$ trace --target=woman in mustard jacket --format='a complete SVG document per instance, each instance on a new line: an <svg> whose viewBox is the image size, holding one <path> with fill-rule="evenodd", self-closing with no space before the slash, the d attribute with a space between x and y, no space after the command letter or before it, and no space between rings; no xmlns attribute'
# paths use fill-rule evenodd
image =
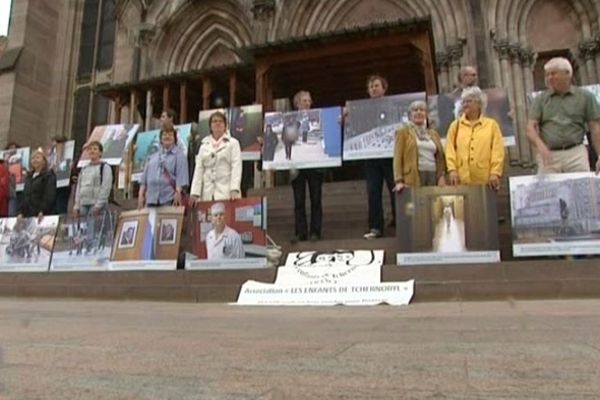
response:
<svg viewBox="0 0 600 400"><path fill-rule="evenodd" d="M438 134L435 130L427 128L427 104L423 101L415 101L410 105L409 112L410 122L396 132L393 164L394 168L395 191L400 191L406 186L416 187L441 185L445 185L445 159L442 145Z"/></svg>
<svg viewBox="0 0 600 400"><path fill-rule="evenodd" d="M464 90L461 96L463 111L462 115L456 120L452 122L448 130L446 146L446 161L450 185L483 185L488 184L493 190L498 190L500 186L500 179L503 173L505 152L502 134L499 126L494 119L483 116L483 111L485 107L485 98L483 92L477 87L472 87Z"/></svg>

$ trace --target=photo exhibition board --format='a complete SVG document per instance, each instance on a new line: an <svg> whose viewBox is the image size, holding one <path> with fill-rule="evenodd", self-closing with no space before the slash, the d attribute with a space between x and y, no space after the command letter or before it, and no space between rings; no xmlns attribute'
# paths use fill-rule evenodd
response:
<svg viewBox="0 0 600 400"><path fill-rule="evenodd" d="M497 215L496 194L486 186L480 185L458 186L407 188L396 194L396 238L399 251L397 255L397 265L440 264L454 264L496 262L500 261Z"/></svg>
<svg viewBox="0 0 600 400"><path fill-rule="evenodd" d="M89 271L108 270L118 216L116 209L109 207L100 211L95 215L86 216L62 215L59 222L50 269L52 271Z"/></svg>
<svg viewBox="0 0 600 400"><path fill-rule="evenodd" d="M29 218L17 217L0 219L0 272L39 272L48 271L52 254L57 229L59 220L59 216L44 216L43 218L33 217Z"/></svg>
<svg viewBox="0 0 600 400"><path fill-rule="evenodd" d="M250 197L236 200L224 201L200 202L189 214L189 241L186 247L186 269L237 269L260 268L266 267L266 198L256 197Z"/></svg>
<svg viewBox="0 0 600 400"><path fill-rule="evenodd" d="M172 270L176 269L180 246L184 211L184 207L176 207L166 206L162 207L150 208L122 212L119 216L113 244L111 261L108 269L115 270Z"/></svg>
<svg viewBox="0 0 600 400"><path fill-rule="evenodd" d="M337 167L342 165L341 134L341 107L331 107L287 112L270 112L265 114L264 121L265 129L263 135L264 142L262 156L264 170L282 170L331 167Z"/></svg>
<svg viewBox="0 0 600 400"><path fill-rule="evenodd" d="M30 167L30 155L31 151L29 147L24 147L16 149L0 151L0 158L3 159L8 168L9 174L13 176L16 184L16 191L23 191L25 179Z"/></svg>
<svg viewBox="0 0 600 400"><path fill-rule="evenodd" d="M600 191L600 177L591 172L587 173L569 173L510 177L509 181L513 251L513 257L579 255L600 254L600 202L598 198Z"/></svg>
<svg viewBox="0 0 600 400"><path fill-rule="evenodd" d="M515 146L515 132L514 111L510 104L508 95L505 89L499 88L491 88L482 90L484 94L485 108L484 115L493 119L498 123L502 132L505 146ZM461 115L462 111L461 101L459 92L428 96L428 116L430 127L436 130L439 134L441 139L445 143L450 124Z"/></svg>
<svg viewBox="0 0 600 400"><path fill-rule="evenodd" d="M396 131L409 121L409 107L412 102L427 100L424 92L388 96L378 98L349 101L346 106L346 114L344 120L344 135L343 156L344 160L352 160L386 158L392 158Z"/></svg>
<svg viewBox="0 0 600 400"><path fill-rule="evenodd" d="M136 182L139 182L143 173L145 167L150 157L155 153L160 150L160 139L159 137L160 129L153 130L139 133L136 138L135 151L133 157L133 162L131 179ZM177 132L177 144L184 152L187 155L192 126L192 124L174 126Z"/></svg>
<svg viewBox="0 0 600 400"><path fill-rule="evenodd" d="M113 166L118 166L127 155L126 148L127 150L139 128L139 124L118 124L116 125L110 125L96 126L93 130L86 143L87 144L93 141L97 141L101 143L103 147L102 160L107 163ZM87 152L83 150L77 166L81 168L89 163Z"/></svg>

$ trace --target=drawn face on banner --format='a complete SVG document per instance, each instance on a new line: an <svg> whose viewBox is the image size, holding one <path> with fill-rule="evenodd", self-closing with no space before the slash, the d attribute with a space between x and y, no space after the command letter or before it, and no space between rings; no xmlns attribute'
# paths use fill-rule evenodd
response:
<svg viewBox="0 0 600 400"><path fill-rule="evenodd" d="M341 266L353 266L370 265L376 261L376 256L374 251L370 250L358 250L354 251L348 250L338 250L340 251L328 252L305 252L297 253L296 258L293 263L294 266L301 267L318 267Z"/></svg>

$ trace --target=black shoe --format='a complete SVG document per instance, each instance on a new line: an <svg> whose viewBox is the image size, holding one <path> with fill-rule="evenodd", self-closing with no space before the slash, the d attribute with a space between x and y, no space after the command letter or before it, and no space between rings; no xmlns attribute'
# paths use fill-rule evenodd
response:
<svg viewBox="0 0 600 400"><path fill-rule="evenodd" d="M293 244L295 244L299 242L300 241L306 241L306 236L296 235L290 239L290 243Z"/></svg>
<svg viewBox="0 0 600 400"><path fill-rule="evenodd" d="M321 236L318 234L311 234L310 239L311 242L315 242L321 240Z"/></svg>

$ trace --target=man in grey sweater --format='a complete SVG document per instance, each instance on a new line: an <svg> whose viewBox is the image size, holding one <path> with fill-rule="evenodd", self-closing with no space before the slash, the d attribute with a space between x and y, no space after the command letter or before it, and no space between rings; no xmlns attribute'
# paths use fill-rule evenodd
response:
<svg viewBox="0 0 600 400"><path fill-rule="evenodd" d="M90 163L81 169L77 183L73 209L74 216L78 218L82 216L86 219L87 230L86 235L86 252L90 253L95 236L100 237L104 232L96 233L95 224L99 216L104 215L107 210L108 203L113 181L112 170L109 165L101 161L103 149L101 142L93 141L88 144L85 149L89 157Z"/></svg>

